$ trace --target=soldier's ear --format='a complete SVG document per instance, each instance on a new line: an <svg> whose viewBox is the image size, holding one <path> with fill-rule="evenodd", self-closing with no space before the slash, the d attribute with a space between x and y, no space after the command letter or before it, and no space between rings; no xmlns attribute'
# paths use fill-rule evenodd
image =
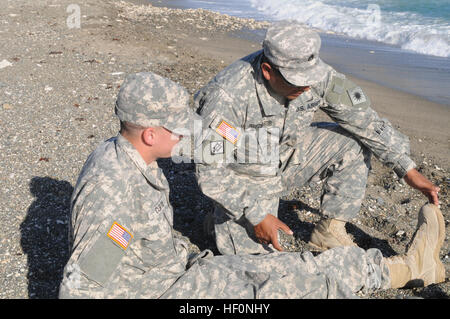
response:
<svg viewBox="0 0 450 319"><path fill-rule="evenodd" d="M156 132L155 128L150 127L145 129L142 132L141 138L143 143L149 146L153 146L155 144Z"/></svg>
<svg viewBox="0 0 450 319"><path fill-rule="evenodd" d="M265 62L261 64L261 70L264 78L268 81L271 79L273 72L273 70L271 66L266 62Z"/></svg>

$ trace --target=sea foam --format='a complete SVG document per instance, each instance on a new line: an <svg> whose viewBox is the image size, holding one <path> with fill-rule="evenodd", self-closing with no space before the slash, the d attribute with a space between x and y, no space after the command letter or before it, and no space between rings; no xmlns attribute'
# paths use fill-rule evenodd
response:
<svg viewBox="0 0 450 319"><path fill-rule="evenodd" d="M406 11L384 11L382 5L368 3L363 7L345 6L346 2L338 1L291 0L248 0L252 7L268 19L273 20L293 19L324 31L346 35L350 37L371 40L386 43L419 53L443 57L450 57L450 24L447 19L438 17L427 17L416 12Z"/></svg>

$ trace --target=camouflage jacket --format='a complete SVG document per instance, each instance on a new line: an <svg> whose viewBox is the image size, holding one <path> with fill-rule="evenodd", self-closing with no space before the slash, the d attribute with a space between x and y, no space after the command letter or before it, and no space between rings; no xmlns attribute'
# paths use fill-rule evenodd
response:
<svg viewBox="0 0 450 319"><path fill-rule="evenodd" d="M353 293L365 287L375 289L386 283L386 276L382 271L382 254L376 249L365 251L358 247L342 247L330 250L315 258L310 252L298 253L277 252L270 254L238 256L213 256L212 252L206 250L188 259L186 242L175 238L173 232L173 212L168 199L169 185L155 161L148 166L134 147L120 135L101 144L88 158L82 170L72 197L71 242L72 254L65 268L59 294L60 298L261 298L355 298Z"/></svg>
<svg viewBox="0 0 450 319"><path fill-rule="evenodd" d="M282 185L281 174L286 166L304 162L302 148L302 129L311 125L315 112L320 108L342 127L352 134L382 162L393 169L399 177L403 177L407 171L416 166L409 156L409 139L393 128L389 121L380 117L371 107L370 100L358 86L330 67L326 79L315 85L292 101L288 101L272 92L266 86L260 68L262 51L258 51L235 62L217 74L214 79L196 93L194 100L197 111L204 119L203 125L210 128L213 133L204 141L203 152L211 157L197 165L197 174L200 187L205 194L225 207L232 218L240 218L243 214L254 226L264 219L266 213L277 209L279 196L286 192ZM278 148L276 152L271 152L274 142ZM257 143L247 143L255 138ZM227 133L222 127L227 124ZM223 141L223 146L215 147Z"/></svg>
<svg viewBox="0 0 450 319"><path fill-rule="evenodd" d="M71 208L71 257L65 268L60 291L60 298L156 298L163 294L185 270L187 261L187 244L173 237L173 212L168 199L169 187L167 181L155 162L147 166L138 152L123 136L119 135L101 144L88 158L82 170L72 197Z"/></svg>

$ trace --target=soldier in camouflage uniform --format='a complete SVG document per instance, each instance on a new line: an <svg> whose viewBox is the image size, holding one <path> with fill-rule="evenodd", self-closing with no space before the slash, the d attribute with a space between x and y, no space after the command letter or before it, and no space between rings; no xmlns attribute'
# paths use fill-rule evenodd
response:
<svg viewBox="0 0 450 319"><path fill-rule="evenodd" d="M413 187L422 191L432 203L438 205L437 188L414 168L415 164L409 156L409 141L407 137L394 129L388 120L379 117L371 107L370 101L361 88L326 64L319 58L320 38L317 33L296 22L284 21L273 24L268 30L261 50L242 58L218 73L214 79L196 93L195 100L197 111L204 120L204 126L211 129L212 133L205 138L203 149L204 162L197 165L198 182L202 191L216 203L214 213L205 225L208 233L213 234L219 251L223 254L237 254L258 253L281 249L277 239L279 229L292 234L288 226L277 218L279 199L282 195L290 193L294 187L300 187L312 181L324 181L320 210L324 218L318 223L312 233L310 244L319 250L340 246L351 246L355 245L345 230L345 223L357 216L364 196L369 168L371 153ZM312 123L314 114L319 108L327 113L336 123Z"/></svg>
<svg viewBox="0 0 450 319"><path fill-rule="evenodd" d="M215 256L208 250L189 258L186 242L175 237L173 229L173 211L169 201L169 185L155 160L173 155L192 142L186 136L193 131L192 125L197 116L188 106L189 97L185 89L169 80L149 72L129 75L120 88L115 111L121 122L120 134L102 143L88 158L82 169L71 200L71 221L70 230L71 256L65 268L59 294L61 298L351 298L358 291L402 286L414 279L419 279L426 285L440 280L437 275L443 265L430 254L439 251L445 236L442 215L435 205L422 209L416 237L408 254L385 260L378 249L364 250L358 247L338 247L315 257L309 252L299 253L275 252L271 254L236 256ZM178 148L180 136L174 132L186 132L180 141L187 145ZM439 237L431 237L438 232Z"/></svg>

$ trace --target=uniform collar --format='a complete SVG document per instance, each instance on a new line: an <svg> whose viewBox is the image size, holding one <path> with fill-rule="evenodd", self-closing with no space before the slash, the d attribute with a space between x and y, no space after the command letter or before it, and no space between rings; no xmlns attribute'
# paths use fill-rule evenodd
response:
<svg viewBox="0 0 450 319"><path fill-rule="evenodd" d="M148 165L137 150L126 138L119 134L117 137L117 144L127 155L131 161L138 169L147 180L150 183L154 186L159 189L164 189L168 188L167 182L163 174L162 169L159 168L156 161L154 161Z"/></svg>
<svg viewBox="0 0 450 319"><path fill-rule="evenodd" d="M272 115L276 115L282 112L287 99L271 91L267 86L262 73L261 69L261 65L262 53L258 58L255 64L255 86L258 98L264 112L264 115L268 116Z"/></svg>

